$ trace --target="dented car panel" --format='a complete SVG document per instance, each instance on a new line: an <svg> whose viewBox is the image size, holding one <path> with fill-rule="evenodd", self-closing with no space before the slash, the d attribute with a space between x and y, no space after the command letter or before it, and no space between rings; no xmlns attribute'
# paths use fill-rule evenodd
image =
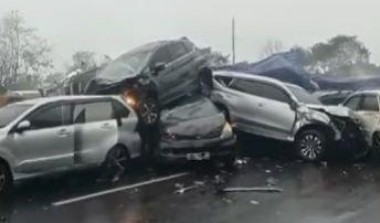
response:
<svg viewBox="0 0 380 223"><path fill-rule="evenodd" d="M368 90L366 91L361 91L351 94L341 105L349 108L353 110L362 127L365 134L365 138L367 143L370 147L378 146L374 144L375 138L374 138L376 134L380 132L380 91L374 90Z"/></svg>
<svg viewBox="0 0 380 223"><path fill-rule="evenodd" d="M209 155L203 159L209 159L218 156L226 156L234 153L233 146L236 140L235 136L230 125L226 120L225 116L209 99L198 96L188 99L170 110L163 111L160 124L161 139L158 154L159 157L166 160L188 159L189 154L200 153Z"/></svg>
<svg viewBox="0 0 380 223"><path fill-rule="evenodd" d="M354 113L349 109L337 106L324 106L314 97L303 89L297 86L280 82L274 79L248 74L225 71L218 71L213 74L213 82L211 94L211 98L215 103L224 107L228 112L233 125L236 129L250 133L266 137L287 141L294 142L299 133L308 128L312 128L323 129L326 135L336 142L349 140L353 139L353 135L363 141L363 136L360 124ZM354 130L346 131L347 126Z"/></svg>

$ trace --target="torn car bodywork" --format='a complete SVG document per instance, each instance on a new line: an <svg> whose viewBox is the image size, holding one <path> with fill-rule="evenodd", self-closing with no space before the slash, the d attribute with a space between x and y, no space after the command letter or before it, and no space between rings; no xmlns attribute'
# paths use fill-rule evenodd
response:
<svg viewBox="0 0 380 223"><path fill-rule="evenodd" d="M223 107L228 113L233 126L238 130L249 133L270 138L291 142L295 142L299 134L309 129L320 131L331 141L339 146L347 144L348 146L362 144L364 140L363 132L360 123L353 112L346 108L334 106L324 106L314 97L309 93L300 87L291 84L287 84L271 78L267 78L250 74L225 71L218 71L213 73L213 78L211 95L211 99L218 105ZM350 141L355 142L350 145Z"/></svg>
<svg viewBox="0 0 380 223"><path fill-rule="evenodd" d="M167 161L180 159L185 160L198 160L196 156L191 157L191 154L199 154L199 160L205 159L209 159L214 157L227 156L234 154L233 146L236 140L230 124L226 120L224 113L217 108L209 99L200 96L196 96L186 100L172 109L163 111L160 124L161 140L157 155L162 159Z"/></svg>

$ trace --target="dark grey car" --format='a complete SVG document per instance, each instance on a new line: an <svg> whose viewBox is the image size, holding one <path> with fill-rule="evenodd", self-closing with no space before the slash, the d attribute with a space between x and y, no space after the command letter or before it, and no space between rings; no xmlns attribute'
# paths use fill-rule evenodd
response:
<svg viewBox="0 0 380 223"><path fill-rule="evenodd" d="M200 96L195 96L186 99L172 109L163 111L160 123L160 128L161 136L160 145L157 151L161 161L165 161L206 160L218 158L231 164L234 160L235 154L234 148L235 138L231 125L226 119L225 114L210 101L210 99Z"/></svg>
<svg viewBox="0 0 380 223"><path fill-rule="evenodd" d="M193 43L185 38L177 40L155 42L144 45L128 52L122 55L113 61L97 74L95 86L89 88L96 88L96 93L122 93L129 104L135 107L141 117L143 122L150 125L157 122L160 109L160 106L164 106L178 98L198 89L200 73L211 71L207 68L207 53L196 48Z"/></svg>

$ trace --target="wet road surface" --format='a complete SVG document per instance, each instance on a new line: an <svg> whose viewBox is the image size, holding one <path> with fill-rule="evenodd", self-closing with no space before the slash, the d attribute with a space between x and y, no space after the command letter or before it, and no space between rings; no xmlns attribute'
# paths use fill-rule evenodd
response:
<svg viewBox="0 0 380 223"><path fill-rule="evenodd" d="M284 223L305 222L311 223L338 222L378 222L380 215L380 166L373 161L347 162L332 160L316 164L302 162L289 154L289 145L278 143L264 143L258 149L255 142L246 141L239 145L243 152L235 170L226 169L210 163L197 163L167 168L159 171L141 164L136 165L133 171L115 183L97 181L99 174L96 170L74 172L47 178L30 180L17 185L12 198L0 204L0 222L41 222L84 223L145 222L149 223L162 222L186 222L190 223L217 222L280 222ZM55 202L66 201L71 198L80 198L90 194L107 191L117 188L173 175L179 173L189 173L170 180L154 183L140 187L101 195L61 205L54 206ZM250 192L220 193L220 189L226 187L251 187L269 185L283 189L282 193ZM183 193L177 191L190 186L189 190Z"/></svg>

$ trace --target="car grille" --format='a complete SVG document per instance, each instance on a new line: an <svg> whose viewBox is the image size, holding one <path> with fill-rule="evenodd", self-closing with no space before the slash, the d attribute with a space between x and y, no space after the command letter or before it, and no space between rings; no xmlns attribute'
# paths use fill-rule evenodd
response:
<svg viewBox="0 0 380 223"><path fill-rule="evenodd" d="M220 136L223 130L223 126L221 126L219 127L205 135L175 135L175 138L178 140L188 140L201 139L205 139L216 138Z"/></svg>

